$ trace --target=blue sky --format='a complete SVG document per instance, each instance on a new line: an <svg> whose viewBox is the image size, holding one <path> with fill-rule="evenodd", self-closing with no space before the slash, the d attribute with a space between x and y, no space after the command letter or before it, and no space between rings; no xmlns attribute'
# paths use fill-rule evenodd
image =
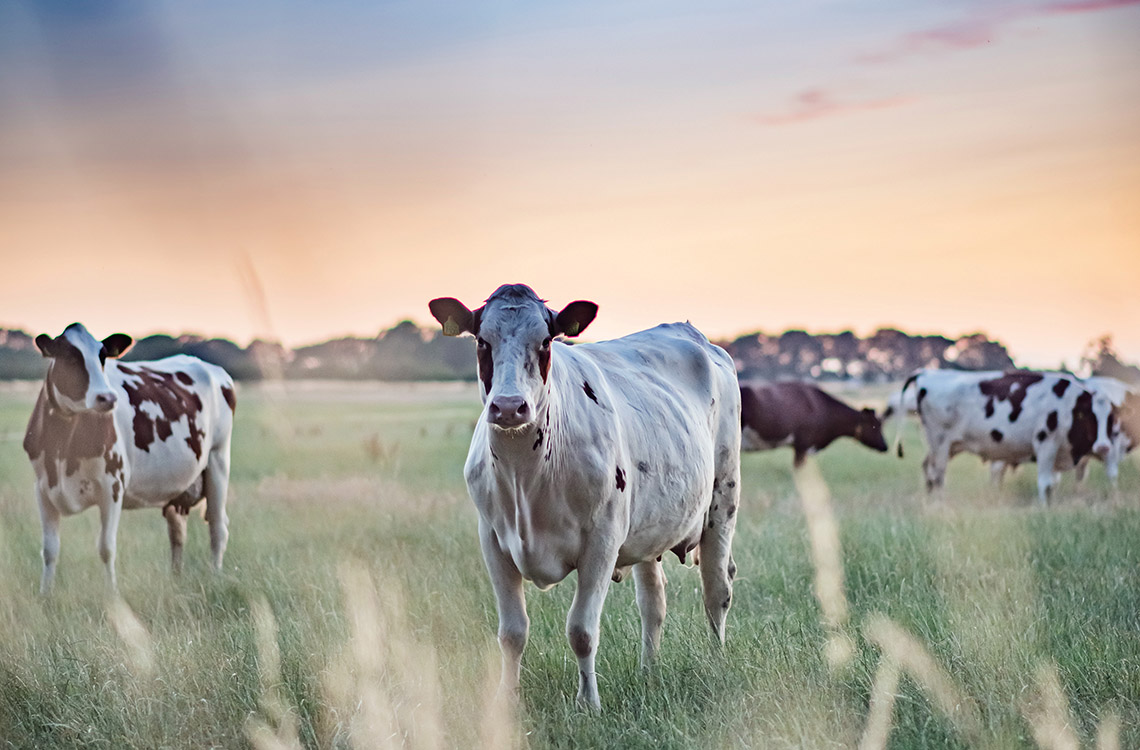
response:
<svg viewBox="0 0 1140 750"><path fill-rule="evenodd" d="M0 324L55 332L77 318L96 331L193 331L245 340L259 335L298 344L340 334L370 334L407 316L427 323L426 300L446 294L476 304L501 282L527 282L556 306L589 297L603 306L592 334L608 338L665 320L690 319L714 336L796 327L867 332L882 324L955 335L984 329L1032 363L1074 362L1085 341L1111 332L1124 353L1140 358L1136 284L1140 271L1140 3L1108 0L1031 2L601 3L229 3L171 2L7 3L0 10L0 240L12 273L0 281ZM27 281L51 277L54 295Z"/></svg>

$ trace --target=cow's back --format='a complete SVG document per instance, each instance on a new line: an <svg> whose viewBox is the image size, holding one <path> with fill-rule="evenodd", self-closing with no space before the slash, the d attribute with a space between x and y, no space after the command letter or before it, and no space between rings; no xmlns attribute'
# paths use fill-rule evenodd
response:
<svg viewBox="0 0 1140 750"><path fill-rule="evenodd" d="M739 460L739 430L740 396L733 362L728 354L687 323L663 325L611 341L567 347L561 361L559 387L573 393L581 408L578 441L592 445L591 457L610 453L602 444L610 442L615 467L604 458L599 479L605 484L616 482L629 497L629 536L622 553L636 557L661 542L657 537L665 529L674 536L677 529L699 525L707 506L718 460Z"/></svg>
<svg viewBox="0 0 1140 750"><path fill-rule="evenodd" d="M200 478L212 451L224 451L228 454L236 401L233 381L223 369L188 355L177 355L159 360L142 362L107 362L107 377L120 396L115 408L116 427L122 436L129 469L124 508L163 504L183 493Z"/></svg>

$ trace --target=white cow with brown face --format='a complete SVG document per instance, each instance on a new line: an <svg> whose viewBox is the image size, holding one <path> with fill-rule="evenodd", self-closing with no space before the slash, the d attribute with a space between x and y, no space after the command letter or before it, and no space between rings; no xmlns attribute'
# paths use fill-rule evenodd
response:
<svg viewBox="0 0 1140 750"><path fill-rule="evenodd" d="M429 307L447 335L474 333L484 409L473 436L465 469L466 484L480 515L479 534L483 555L497 597L502 665L501 689L515 694L528 630L523 581L528 579L544 590L577 570L577 591L567 619L567 636L580 668L578 702L600 709L594 665L603 604L610 583L632 566L642 621L642 665L649 666L657 649L666 608L661 556L671 549L681 558L698 547L706 613L715 638L722 643L734 572L730 552L739 495L740 396L732 358L687 323L664 325L614 340L570 346L555 337L579 335L595 317L597 305L578 300L556 314L526 285L504 285L474 312L453 297L433 300Z"/></svg>
<svg viewBox="0 0 1140 750"><path fill-rule="evenodd" d="M225 507L229 476L231 433L236 402L233 381L223 369L184 354L152 362L121 363L114 360L132 344L131 337L117 333L99 342L79 323L70 326L58 337L39 335L35 343L51 362L27 428L23 446L35 471L35 487L43 528L43 594L51 590L60 548L59 519L94 506L100 510L101 524L98 547L110 589L116 588L115 563L116 538L121 509L161 507L167 520L175 572L180 571L186 514L205 496L214 566L220 570L228 537Z"/></svg>

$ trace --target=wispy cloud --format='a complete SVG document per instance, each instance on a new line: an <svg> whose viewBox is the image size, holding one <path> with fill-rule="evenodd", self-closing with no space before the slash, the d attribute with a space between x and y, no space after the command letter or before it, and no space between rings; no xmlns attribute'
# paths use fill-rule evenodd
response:
<svg viewBox="0 0 1140 750"><path fill-rule="evenodd" d="M756 115L753 119L760 124L770 126L791 124L828 117L864 111L884 109L904 105L914 100L910 97L892 97L857 101L841 100L828 91L818 88L803 90L795 96L785 111L773 113Z"/></svg>
<svg viewBox="0 0 1140 750"><path fill-rule="evenodd" d="M1140 5L1140 0L1074 0L1070 2L1060 2L1050 3L1041 8L1041 13L1052 14L1062 14L1092 12L1111 10L1126 7Z"/></svg>
<svg viewBox="0 0 1140 750"><path fill-rule="evenodd" d="M1023 18L1047 15L1073 14L1105 11L1140 5L1140 0L1063 0L1036 5L1024 4L990 7L974 16L902 35L879 50L857 56L855 61L863 63L882 63L922 54L968 50L986 46L996 41L1009 25Z"/></svg>

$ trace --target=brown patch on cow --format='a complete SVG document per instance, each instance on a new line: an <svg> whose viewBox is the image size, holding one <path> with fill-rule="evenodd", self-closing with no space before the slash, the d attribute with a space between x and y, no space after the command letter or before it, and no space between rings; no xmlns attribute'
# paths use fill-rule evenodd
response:
<svg viewBox="0 0 1140 750"><path fill-rule="evenodd" d="M985 417L989 418L993 416L995 411L995 405L994 398L990 397L992 398L987 399L985 407Z"/></svg>
<svg viewBox="0 0 1140 750"><path fill-rule="evenodd" d="M1042 430L1037 433L1036 438L1039 442L1045 441L1048 436L1047 432L1044 430Z"/></svg>
<svg viewBox="0 0 1140 750"><path fill-rule="evenodd" d="M625 473L620 466L616 467L616 472L615 476L617 489L620 491L624 491L626 487Z"/></svg>
<svg viewBox="0 0 1140 750"><path fill-rule="evenodd" d="M994 442L999 443L1003 440L1003 434L998 430L995 429L991 431L990 436Z"/></svg>
<svg viewBox="0 0 1140 750"><path fill-rule="evenodd" d="M48 350L53 361L47 373L46 380L50 386L71 400L79 402L84 401L90 384L85 360L82 352L62 336L52 341Z"/></svg>
<svg viewBox="0 0 1140 750"><path fill-rule="evenodd" d="M547 382L550 366L551 355L550 350L550 342L546 341L544 347L540 348L538 356L539 369L543 383Z"/></svg>
<svg viewBox="0 0 1140 750"><path fill-rule="evenodd" d="M236 412L236 395L235 390L227 386L221 386L221 392L226 403L232 412Z"/></svg>
<svg viewBox="0 0 1140 750"><path fill-rule="evenodd" d="M1072 423L1067 435L1074 464L1091 452L1096 439L1098 424L1098 420L1092 409L1093 395L1086 390L1076 400L1072 413Z"/></svg>
<svg viewBox="0 0 1140 750"><path fill-rule="evenodd" d="M480 338L477 342L477 366L478 374L483 386L485 394L489 394L493 384L493 359L490 346Z"/></svg>
<svg viewBox="0 0 1140 750"><path fill-rule="evenodd" d="M1009 401L1011 406L1009 417L1011 423L1017 420L1022 410L1022 404L1027 394L1027 389L1034 384L1042 380L1044 376L1040 374L1026 371L1011 371L1004 373L1001 377L980 382L979 387L982 395L995 398L999 401Z"/></svg>
<svg viewBox="0 0 1140 750"><path fill-rule="evenodd" d="M123 374L132 376L136 376L140 373L138 371L128 366L119 363L119 371Z"/></svg>
<svg viewBox="0 0 1140 750"><path fill-rule="evenodd" d="M28 424L23 443L24 450L30 461L42 457L49 488L59 485L59 466L62 461L65 474L69 477L77 471L81 460L106 457L114 446L116 435L113 418L110 413L83 412L72 415L65 415L50 407L46 384L41 390Z"/></svg>
<svg viewBox="0 0 1140 750"><path fill-rule="evenodd" d="M536 440L531 450L537 450L541 446L543 439L543 432L542 428L537 428L536 433Z"/></svg>
<svg viewBox="0 0 1140 750"><path fill-rule="evenodd" d="M121 486L121 482L117 479L112 482L112 500L117 503L119 500L122 487Z"/></svg>
<svg viewBox="0 0 1140 750"><path fill-rule="evenodd" d="M588 398L589 398L596 403L600 403L593 390L588 382L584 381L583 386L584 391Z"/></svg>
<svg viewBox="0 0 1140 750"><path fill-rule="evenodd" d="M1046 427L1049 432L1055 431L1058 426L1058 414L1055 410L1048 414L1046 422Z"/></svg>
<svg viewBox="0 0 1140 750"><path fill-rule="evenodd" d="M182 371L178 371L173 374L179 381L185 385L193 385L194 381L192 377L187 373Z"/></svg>
<svg viewBox="0 0 1140 750"><path fill-rule="evenodd" d="M134 411L133 423L135 447L147 452L156 438L163 441L170 437L173 423L185 418L189 433L185 442L199 459L202 454L202 439L205 435L197 426L197 418L202 409L201 397L182 384L175 374L163 372L146 367L138 367L135 381L125 380L122 386ZM161 417L152 417L142 408L145 403L155 404L161 412Z"/></svg>
<svg viewBox="0 0 1140 750"><path fill-rule="evenodd" d="M1052 389L1055 395L1059 398L1063 397L1063 396L1071 382L1065 379L1061 379L1056 383L1055 383Z"/></svg>
<svg viewBox="0 0 1140 750"><path fill-rule="evenodd" d="M108 475L115 476L120 475L124 466L122 456L116 452L109 449L104 454L105 470Z"/></svg>

